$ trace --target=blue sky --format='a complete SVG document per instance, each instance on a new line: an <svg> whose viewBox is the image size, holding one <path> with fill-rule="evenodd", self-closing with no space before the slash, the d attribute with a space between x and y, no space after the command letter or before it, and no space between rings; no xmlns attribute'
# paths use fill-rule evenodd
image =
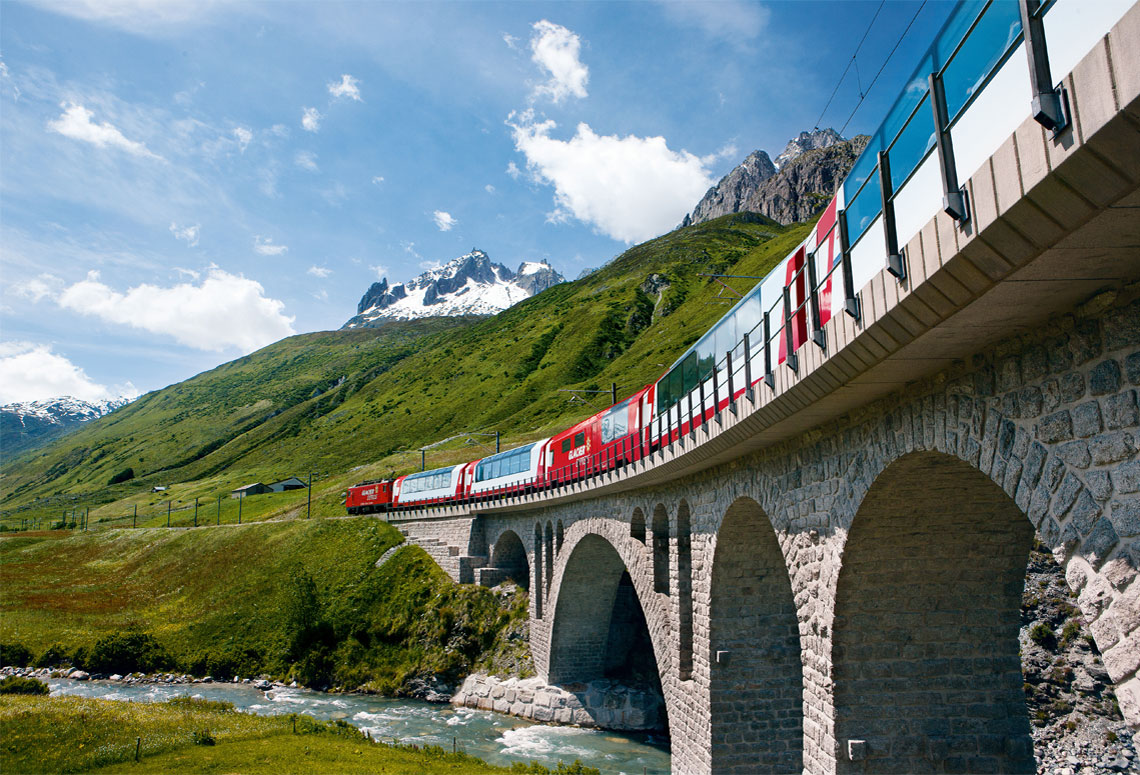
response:
<svg viewBox="0 0 1140 775"><path fill-rule="evenodd" d="M712 184L758 147L777 155L791 136L814 126L880 2L351 2L345 3L92 0L29 4L7 1L0 8L0 403L69 394L90 398L145 392L182 380L290 334L340 327L370 283L383 277L399 282L477 247L513 269L525 260L547 260L569 278L675 226ZM818 125L841 128L920 4L898 1L884 3L857 60ZM873 131L918 51L947 16L951 4L934 0L923 7L908 37L844 133Z"/></svg>

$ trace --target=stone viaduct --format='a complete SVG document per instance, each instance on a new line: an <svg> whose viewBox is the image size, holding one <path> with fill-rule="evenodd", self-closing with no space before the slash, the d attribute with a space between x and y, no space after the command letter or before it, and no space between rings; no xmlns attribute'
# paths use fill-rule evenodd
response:
<svg viewBox="0 0 1140 775"><path fill-rule="evenodd" d="M762 383L710 423L648 459L565 490L392 517L459 581L490 583L511 575L531 589L531 648L542 679L561 684L598 678L621 650L642 649L657 669L668 713L676 773L1031 772L1035 767L1018 654L1019 607L1028 553L1035 538L1053 550L1095 638L1130 726L1140 728L1140 419L1140 6L1133 6L1063 80L1074 120L1056 137L1028 118L966 182L973 217L962 224L939 212L904 246L905 282L883 269L861 290L862 320L840 315L826 325L826 348L802 347L798 374L781 366L772 389ZM616 605L636 601L649 637L636 643L611 626Z"/></svg>

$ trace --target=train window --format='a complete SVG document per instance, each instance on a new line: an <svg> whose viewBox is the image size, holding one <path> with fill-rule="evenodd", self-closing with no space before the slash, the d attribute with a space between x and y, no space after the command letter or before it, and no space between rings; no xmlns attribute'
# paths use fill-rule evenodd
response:
<svg viewBox="0 0 1140 775"><path fill-rule="evenodd" d="M691 390L696 387L698 383L697 376L697 354L694 350L687 355L682 364L683 385L686 392Z"/></svg>
<svg viewBox="0 0 1140 775"><path fill-rule="evenodd" d="M585 441L585 436L584 432L580 432L574 435L574 447L576 448L583 445Z"/></svg>
<svg viewBox="0 0 1140 775"><path fill-rule="evenodd" d="M627 400L611 409L602 419L602 443L609 443L627 434L628 430L629 400Z"/></svg>
<svg viewBox="0 0 1140 775"><path fill-rule="evenodd" d="M565 453L570 451L572 448L572 441L569 436L562 441L561 446L561 452Z"/></svg>

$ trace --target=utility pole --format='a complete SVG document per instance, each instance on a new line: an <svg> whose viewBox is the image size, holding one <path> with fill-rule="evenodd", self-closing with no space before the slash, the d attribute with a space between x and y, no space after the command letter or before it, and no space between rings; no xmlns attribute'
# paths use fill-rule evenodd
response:
<svg viewBox="0 0 1140 775"><path fill-rule="evenodd" d="M195 496L194 513L194 527L198 527L198 506L199 498Z"/></svg>
<svg viewBox="0 0 1140 775"><path fill-rule="evenodd" d="M167 521L166 525L169 529L171 518L171 501L172 500L168 499L168 506Z"/></svg>
<svg viewBox="0 0 1140 775"><path fill-rule="evenodd" d="M496 453L499 453L501 448L501 444L500 431L496 430L495 433Z"/></svg>
<svg viewBox="0 0 1140 775"><path fill-rule="evenodd" d="M307 510L306 519L311 518L312 485L314 475L320 476L319 472L311 472L309 474L309 478L307 498Z"/></svg>

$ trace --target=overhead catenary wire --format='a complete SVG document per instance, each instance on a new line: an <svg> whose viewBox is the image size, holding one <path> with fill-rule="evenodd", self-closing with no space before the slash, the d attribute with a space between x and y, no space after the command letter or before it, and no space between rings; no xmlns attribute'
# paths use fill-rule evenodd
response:
<svg viewBox="0 0 1140 775"><path fill-rule="evenodd" d="M815 124L817 128L851 68L856 63L856 59L860 50L885 3L885 0L881 0L879 5L867 26L862 37L857 45L855 50L848 62L847 66L836 83L835 87Z"/></svg>
<svg viewBox="0 0 1140 775"><path fill-rule="evenodd" d="M867 88L867 94L869 94L875 83L903 41L906 37L918 16L927 4L927 0L923 0L903 31L871 81ZM862 93L860 98L840 130L838 135L842 136L847 127L865 100L866 95Z"/></svg>

